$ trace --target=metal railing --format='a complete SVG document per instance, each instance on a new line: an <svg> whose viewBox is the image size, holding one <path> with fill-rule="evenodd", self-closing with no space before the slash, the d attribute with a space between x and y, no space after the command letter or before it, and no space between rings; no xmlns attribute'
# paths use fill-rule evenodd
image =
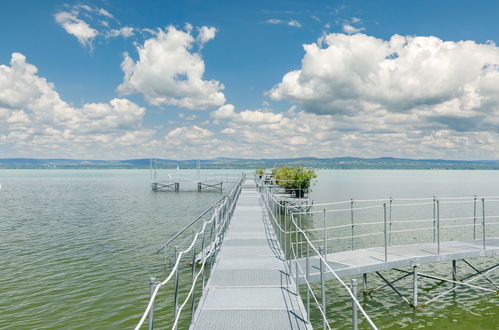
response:
<svg viewBox="0 0 499 330"><path fill-rule="evenodd" d="M442 197L365 199L361 200L349 200L303 206L301 211L295 206L288 205L286 201L280 200L265 183L257 178L257 184L282 249L287 260L289 271L295 275L297 284L299 277L306 286L306 299L307 313L310 318L310 301L312 300L322 316L323 328L330 328L326 311L326 296L324 283L326 274L330 273L345 288L352 299L352 326L356 330L358 308L373 329L377 328L356 299L356 282L354 278L349 285L343 282L327 262L327 253L370 247L384 247L384 263L389 261L388 252L395 235L419 232L428 232L427 239L436 246L437 255L441 253L440 244L445 233L451 241L460 238L481 241L482 249L486 249L487 227L499 225L499 215L486 215L486 205L493 205L495 214L499 214L499 196ZM314 256L319 259L321 290L320 296L314 292L309 281L309 259ZM443 206L449 206L461 213L456 216L443 216L442 209L450 211ZM429 213L428 217L422 216L412 219L407 219L407 214L424 214ZM404 215L398 216L395 210L409 208ZM472 231L463 232L456 229L472 227ZM305 269L303 269L299 259L305 259ZM464 215L468 205L469 216ZM372 221L373 216L378 217L379 221ZM498 226L494 233L499 233ZM321 222L321 226L317 226L317 222ZM423 213L422 208L426 208Z"/></svg>
<svg viewBox="0 0 499 330"><path fill-rule="evenodd" d="M154 325L154 305L160 289L168 284L172 284L171 288L173 292L173 322L170 327L173 329L178 329L181 313L185 310L187 305L190 305L191 322L194 314L196 299L195 294L198 281L201 283L201 290L204 291L206 278L208 269L211 270L216 258L218 250L224 238L225 233L241 191L243 183L245 179L245 175L243 174L228 194L218 201L185 227L176 235L162 246L157 252L165 251L169 245L196 222L211 211L211 215L208 219L204 219L201 228L193 233L192 239L189 245L182 249L175 245L175 260L171 269L167 277L162 281L158 281L154 278L150 278L150 298L146 308L140 320L135 328L137 330L141 328L147 319L148 321L148 329L153 329ZM191 269L190 285L183 284L184 288L186 285L189 289L180 302L179 285L180 278L179 273L181 265L185 262L190 263ZM197 256L200 264L196 267ZM199 251L199 255L195 254Z"/></svg>
<svg viewBox="0 0 499 330"><path fill-rule="evenodd" d="M357 291L356 280L352 280L350 285L347 285L328 264L324 257L323 248L321 247L317 249L308 238L308 234L298 226L291 210L296 210L296 206L291 207L277 200L267 185L260 179L256 178L257 186L260 193L269 216L285 256L290 273L294 274L297 288L296 288L299 293L298 278L300 274L305 276L306 292L306 308L308 320L310 323L310 303L312 298L321 316L323 324L323 329L331 329L330 323L327 318L326 307L326 295L324 281L324 277L325 273L331 273L345 289L352 299L352 328L357 330L357 311L360 311L372 329L378 329L357 299ZM316 295L308 279L309 271L310 268L308 262L312 256L318 256L321 278L321 296ZM307 243L306 253L307 257L306 271L303 270L299 262L296 248L297 244L292 243L293 240L297 241L299 234L303 237ZM294 272L291 262L294 258L294 268ZM283 222L280 220L283 215Z"/></svg>

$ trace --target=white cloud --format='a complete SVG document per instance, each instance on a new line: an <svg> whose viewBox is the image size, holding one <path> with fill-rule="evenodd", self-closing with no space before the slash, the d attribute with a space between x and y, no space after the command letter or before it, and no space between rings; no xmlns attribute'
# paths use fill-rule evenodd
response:
<svg viewBox="0 0 499 330"><path fill-rule="evenodd" d="M138 93L142 94L147 102L153 105L173 105L193 110L202 110L225 104L225 96L221 91L224 87L221 83L215 80L203 80L205 64L199 53L192 52L191 49L196 45L196 41L190 32L178 30L170 25L166 30L159 29L155 36L145 41L143 46L136 46L139 58L136 62L126 53L121 66L124 73L124 81L118 88L119 94L126 95ZM209 40L217 30L201 28L203 36L198 37L203 40Z"/></svg>
<svg viewBox="0 0 499 330"><path fill-rule="evenodd" d="M200 28L199 29L198 40L202 45L208 42L209 41L214 39L217 32L217 29L213 27L210 27L204 26Z"/></svg>
<svg viewBox="0 0 499 330"><path fill-rule="evenodd" d="M105 37L108 38L112 38L120 36L126 38L130 37L134 35L134 28L126 26L124 27L119 28L121 29L111 29L107 31L106 30Z"/></svg>
<svg viewBox="0 0 499 330"><path fill-rule="evenodd" d="M261 110L246 110L239 112L235 112L235 107L231 104L227 104L212 112L211 116L216 119L232 119L235 121L239 122L256 124L257 123L265 123L269 124L274 123L279 123L283 117L282 114L276 114L269 111Z"/></svg>
<svg viewBox="0 0 499 330"><path fill-rule="evenodd" d="M77 13L73 12L62 11L55 14L55 18L56 22L64 28L66 32L76 37L80 44L86 47L92 48L92 40L98 35L98 31L90 26L85 22L77 17Z"/></svg>
<svg viewBox="0 0 499 330"><path fill-rule="evenodd" d="M126 140L129 144L132 136L139 136L145 134L141 127L145 109L126 99L115 98L106 103L86 103L80 107L76 107L62 100L52 83L37 75L37 68L33 65L26 62L25 56L19 53L13 53L11 58L10 65L0 65L0 119L0 135L7 136L3 142L12 148L26 151L44 148L51 150L65 151L68 155L78 151L89 153L94 145L104 142L112 144L114 142L121 144Z"/></svg>
<svg viewBox="0 0 499 330"><path fill-rule="evenodd" d="M344 32L348 34L353 34L361 32L365 30L365 28L363 27L355 27L347 23L344 23L342 26L343 33Z"/></svg>
<svg viewBox="0 0 499 330"><path fill-rule="evenodd" d="M498 102L496 95L499 90L499 49L493 44L477 44L471 41L455 42L445 42L435 37L404 37L396 35L387 41L360 34L350 36L341 34L330 34L325 37L326 48L322 48L317 44L309 44L304 46L306 53L302 61L301 69L287 73L281 82L268 93L273 100L287 99L301 105L308 111L320 113L346 113L355 114L362 110L381 108L391 112L412 111L420 111L430 115L446 115L473 116L496 109Z"/></svg>
<svg viewBox="0 0 499 330"><path fill-rule="evenodd" d="M284 24L293 27L295 27L299 28L303 26L302 25L299 21L293 19L291 20L274 19L276 18L272 19L269 19L265 21L265 23L274 24Z"/></svg>
<svg viewBox="0 0 499 330"><path fill-rule="evenodd" d="M98 11L99 14L103 16L105 16L109 18L114 18L114 16L106 10L102 8L99 8Z"/></svg>

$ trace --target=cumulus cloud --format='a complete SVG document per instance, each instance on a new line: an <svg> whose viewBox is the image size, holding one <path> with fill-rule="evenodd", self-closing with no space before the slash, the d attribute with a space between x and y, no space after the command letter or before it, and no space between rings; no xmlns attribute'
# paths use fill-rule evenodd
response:
<svg viewBox="0 0 499 330"><path fill-rule="evenodd" d="M145 41L142 46L137 46L138 60L134 61L126 52L121 67L124 73L124 79L117 91L122 95L128 95L137 93L142 94L147 102L153 105L173 105L192 110L202 110L223 105L225 101L225 96L221 91L224 87L221 83L215 80L203 80L205 69L205 64L200 54L192 51L193 47L197 46L215 37L216 28L201 27L197 43L190 31L179 30L170 25L166 30L159 29L153 37Z"/></svg>
<svg viewBox="0 0 499 330"><path fill-rule="evenodd" d="M83 46L91 48L92 44L92 40L98 35L98 31L90 26L85 22L77 17L77 13L75 12L62 11L55 14L55 21L59 24L64 28L66 32L76 37L80 44Z"/></svg>
<svg viewBox="0 0 499 330"><path fill-rule="evenodd" d="M142 120L145 113L145 109L126 99L115 98L106 103L86 103L80 107L76 107L61 99L53 84L37 74L37 68L33 65L26 62L25 56L19 53L13 53L11 58L10 65L0 65L0 135L6 136L4 143L14 148L30 149L34 147L51 149L65 147L67 152L76 150L85 145L88 153L90 144L114 142L119 144L123 141L130 141L130 134L137 136L145 134L142 128Z"/></svg>
<svg viewBox="0 0 499 330"><path fill-rule="evenodd" d="M449 42L435 37L407 37L395 35L388 41L361 34L352 35L328 34L321 42L304 45L305 53L300 69L287 73L279 83L267 93L274 100L287 100L299 106L308 113L328 116L332 126L330 130L318 131L314 140L334 137L345 147L354 150L370 150L376 155L410 156L416 157L481 158L498 158L498 151L491 146L499 144L499 48L493 43L478 44L472 41ZM391 151L385 150L386 145L392 147Z"/></svg>
<svg viewBox="0 0 499 330"><path fill-rule="evenodd" d="M352 35L330 34L325 37L326 48L321 48L319 44L309 44L304 46L305 52L301 69L287 73L281 82L268 93L273 100L287 99L303 106L307 111L319 113L346 113L355 114L361 110L381 108L391 112L420 111L429 115L438 115L473 116L497 109L498 101L496 96L499 89L499 49L493 44L478 44L472 41L450 42L443 41L435 37L406 37L395 35L387 41L361 34Z"/></svg>

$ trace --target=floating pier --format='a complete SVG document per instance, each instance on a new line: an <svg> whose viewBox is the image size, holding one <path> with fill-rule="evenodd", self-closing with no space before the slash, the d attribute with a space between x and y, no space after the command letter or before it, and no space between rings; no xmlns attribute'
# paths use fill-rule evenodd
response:
<svg viewBox="0 0 499 330"><path fill-rule="evenodd" d="M177 192L181 191L181 187L188 187L183 190L186 191L194 191L193 187L197 187L197 191L206 191L204 190L218 191L223 192L223 181L211 182L207 181L203 182L199 181L184 181L164 182L159 181L151 183L151 187L153 191L172 191Z"/></svg>
<svg viewBox="0 0 499 330"><path fill-rule="evenodd" d="M329 205L346 203L349 207L333 210L296 212L296 207L278 199L262 181L244 183L244 177L211 211L211 217L203 222L202 228L193 234L192 243L183 249L175 248L175 261L167 278L161 282L151 279L151 299L136 329L140 329L148 318L149 329L154 328L154 303L160 289L169 283L173 283L173 320L166 326L177 330L183 311L190 323L190 330L230 329L312 329L310 317L311 306L315 307L316 323L322 323L322 329L331 328L328 307L339 293L326 287L327 280L338 281L351 299L351 327L356 330L360 321L374 329L378 329L357 299L357 280L352 279L346 284L344 278L362 275L363 293L370 293L388 287L412 307L427 305L462 287L470 288L497 295L499 287L488 274L499 268L498 262L482 270L472 264L474 259L499 256L499 237L487 235L486 227L499 224L499 215L485 215L485 198L466 201L473 204L474 216L441 219L439 201L435 198L405 205L434 205L434 218L413 221L432 223L431 227L404 229L397 232L433 230L433 241L410 244L391 245L391 238L393 221L386 202L381 207L383 220L357 224L353 213L376 206L354 208L354 201L336 202ZM419 277L453 284L452 288L442 290L424 302L418 301ZM191 258L192 278L189 292L179 299L179 268L183 258ZM441 240L441 231L445 229L472 227L473 240ZM316 213L324 218L323 236L311 235L311 231L320 231L320 228L302 228L301 215ZM420 265L451 262L451 278L422 273ZM341 212L351 214L351 224L326 226L326 212ZM371 235L380 235L382 244L368 247L357 247L354 240ZM333 252L328 250L328 240L352 240L351 249ZM407 298L397 282L408 277L412 278L411 298ZM356 233L355 227L366 225L382 225L382 232ZM327 237L328 230L348 227L352 235L341 237ZM368 276L379 276L385 284L374 288L368 288ZM457 264L462 264L474 271L472 275L460 276ZM381 273L389 270L400 273L400 277L390 281ZM460 221L471 221L467 225L441 226L439 222ZM486 280L485 284L472 283L480 278ZM463 203L456 198L448 204ZM201 296L196 304L197 287ZM499 202L499 196L489 200ZM386 200L391 205L395 199ZM300 296L300 287L305 288ZM480 202L482 213L478 212ZM210 275L205 272L208 267Z"/></svg>

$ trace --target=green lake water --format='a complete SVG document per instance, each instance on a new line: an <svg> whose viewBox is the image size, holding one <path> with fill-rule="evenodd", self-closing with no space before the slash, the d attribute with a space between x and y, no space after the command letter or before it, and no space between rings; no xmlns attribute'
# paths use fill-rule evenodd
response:
<svg viewBox="0 0 499 330"><path fill-rule="evenodd" d="M0 170L0 329L129 329L134 327L146 305L149 293L148 277L164 278L165 272L161 257L152 252L198 214L222 196L220 192L204 192L156 193L150 190L150 172L146 170ZM499 196L499 171L417 171L321 170L311 196L316 203L354 199L394 197L470 196L474 195ZM385 329L499 329L499 298L497 294L484 293L470 288L460 288L437 302L414 310L387 288L367 297L359 296L368 313L379 327ZM329 282L327 288L329 305L328 316L334 328L350 329L350 302L344 290L337 283ZM171 289L166 288L168 293L159 297L157 312L159 328L165 328L171 318ZM452 286L446 284L435 287L435 281L420 279L421 301ZM450 263L420 267L421 271L450 278ZM420 210L407 209L394 214L394 218L427 217L431 208ZM470 215L470 203L442 209L443 215L451 217L456 213ZM477 268L485 268L499 262L499 257L472 261ZM412 237L402 235L394 236L394 242L429 238L426 232ZM410 298L410 279L398 282L398 288ZM471 268L458 262L458 275L465 276L471 274ZM487 205L487 214L499 214L499 203ZM383 283L372 274L368 284L373 287ZM490 226L488 235L499 236L499 226ZM359 220L381 216L377 213L359 214ZM320 219L312 219L307 226L316 227L322 225ZM314 310L312 314L314 326L319 326L320 319ZM183 269L181 284L191 275L188 269ZM491 279L499 283L499 270L490 274ZM344 249L347 245L331 244L330 249ZM341 223L348 218L338 217L327 221ZM393 279L399 275L394 272L386 272L386 277ZM188 326L188 316L181 323L182 330ZM476 280L474 284L488 286L485 280ZM449 237L462 234L448 231ZM374 243L359 240L358 245ZM184 294L188 287L180 285ZM166 177L167 169L159 172ZM196 171L181 171L185 175ZM217 171L223 176L228 171ZM360 328L367 328L364 321Z"/></svg>

